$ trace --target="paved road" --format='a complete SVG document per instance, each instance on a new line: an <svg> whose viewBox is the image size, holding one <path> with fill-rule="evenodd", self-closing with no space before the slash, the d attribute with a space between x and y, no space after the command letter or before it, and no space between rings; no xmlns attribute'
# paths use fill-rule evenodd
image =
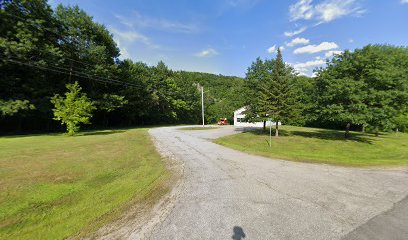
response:
<svg viewBox="0 0 408 240"><path fill-rule="evenodd" d="M236 133L233 127L227 127L215 130L195 131L184 131L171 127L151 129L150 133L155 139L160 149L174 155L184 163L184 180L179 189L180 193L174 207L163 221L155 226L153 230L145 236L149 239L284 239L369 239L378 232L386 239L408 239L408 202L405 198L408 194L408 173L339 167L323 165L307 164L272 159L250 155L211 143L214 138Z"/></svg>

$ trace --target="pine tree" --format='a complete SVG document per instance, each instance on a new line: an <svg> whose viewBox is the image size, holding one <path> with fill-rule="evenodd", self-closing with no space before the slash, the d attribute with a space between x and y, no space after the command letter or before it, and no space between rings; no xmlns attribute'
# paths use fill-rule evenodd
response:
<svg viewBox="0 0 408 240"><path fill-rule="evenodd" d="M291 68L287 67L283 61L282 56L280 49L278 49L277 56L273 66L271 74L269 74L269 78L265 81L260 82L259 103L265 111L266 115L274 121L275 121L275 129L276 127L275 137L279 136L279 122L284 122L288 120L293 117L297 113L296 108L296 101L293 90L290 83L291 72L292 72Z"/></svg>

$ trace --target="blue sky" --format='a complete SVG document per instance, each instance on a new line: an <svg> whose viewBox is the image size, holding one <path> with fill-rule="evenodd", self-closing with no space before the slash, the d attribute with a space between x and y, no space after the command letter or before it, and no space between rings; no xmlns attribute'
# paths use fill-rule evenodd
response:
<svg viewBox="0 0 408 240"><path fill-rule="evenodd" d="M310 76L314 68L324 65L325 59L333 54L346 49L355 49L371 43L401 45L408 45L408 0L295 0L291 1L277 0L208 0L204 1L178 0L122 0L112 1L90 0L54 0L49 2L54 8L58 3L73 5L77 4L98 22L103 24L110 30L119 46L123 58L130 58L135 61L142 61L154 66L161 59L173 70L199 71L227 75L244 76L248 67L257 57L266 58L275 57L277 47L282 47L284 61L293 65L298 72Z"/></svg>

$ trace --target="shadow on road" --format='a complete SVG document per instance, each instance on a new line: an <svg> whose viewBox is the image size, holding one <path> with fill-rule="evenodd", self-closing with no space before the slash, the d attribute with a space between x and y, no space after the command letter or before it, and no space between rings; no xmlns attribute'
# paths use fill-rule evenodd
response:
<svg viewBox="0 0 408 240"><path fill-rule="evenodd" d="M238 226L234 226L233 229L233 234L232 239L235 240L241 240L246 237L246 236L242 228Z"/></svg>

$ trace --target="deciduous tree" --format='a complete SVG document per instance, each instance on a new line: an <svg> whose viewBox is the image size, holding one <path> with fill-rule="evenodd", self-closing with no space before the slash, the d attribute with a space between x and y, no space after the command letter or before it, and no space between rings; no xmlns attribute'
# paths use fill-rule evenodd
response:
<svg viewBox="0 0 408 240"><path fill-rule="evenodd" d="M92 111L96 109L93 103L85 94L81 92L81 88L77 81L73 84L67 84L66 86L69 91L65 93L65 98L57 94L51 98L51 101L54 105L54 120L62 121L60 123L66 125L68 135L72 136L79 131L81 123L86 124L90 124L90 120L92 116Z"/></svg>

